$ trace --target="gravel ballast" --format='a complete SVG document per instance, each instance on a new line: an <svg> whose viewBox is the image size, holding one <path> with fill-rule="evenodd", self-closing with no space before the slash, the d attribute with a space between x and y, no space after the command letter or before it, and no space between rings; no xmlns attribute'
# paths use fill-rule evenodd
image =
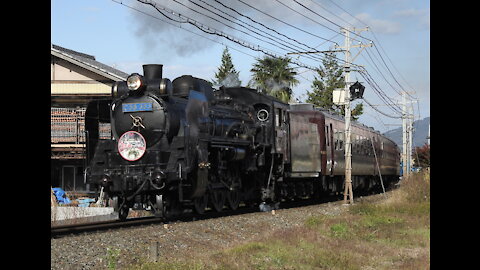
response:
<svg viewBox="0 0 480 270"><path fill-rule="evenodd" d="M189 256L193 253L200 254L231 247L237 244L257 239L276 230L281 230L303 225L307 217L318 215L339 215L349 207L342 205L343 201L333 202L294 208L275 210L275 215L270 212L258 212L201 220L185 222L175 222L168 224L157 224L111 230L107 231L86 233L79 235L68 235L55 239L51 239L51 269L106 269L113 260L118 269L149 260L152 246L158 246L159 260L165 260ZM373 195L362 199L374 200L381 199L380 195Z"/></svg>

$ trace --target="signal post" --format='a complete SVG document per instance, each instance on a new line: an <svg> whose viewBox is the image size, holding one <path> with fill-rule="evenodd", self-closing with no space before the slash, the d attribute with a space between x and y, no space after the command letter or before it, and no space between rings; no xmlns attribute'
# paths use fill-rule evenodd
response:
<svg viewBox="0 0 480 270"><path fill-rule="evenodd" d="M350 89L352 82L350 82L350 63L358 56L361 51L351 60L350 53L350 49L355 47L362 48L371 47L373 43L367 44L363 44L351 45L350 34L352 32L357 32L368 31L368 26L367 28L359 29L353 28L349 29L345 28L341 29L345 36L345 46L337 46L335 47L344 49L345 53L345 70L344 68L345 76L345 179L344 200L344 204L347 204L347 196L351 204L353 204L353 196L352 183L351 172L352 168L351 155L351 108L351 98Z"/></svg>
<svg viewBox="0 0 480 270"><path fill-rule="evenodd" d="M344 200L344 204L347 204L347 197L349 196L351 205L353 202L353 195L351 173L352 168L351 159L351 133L350 129L351 115L351 96L350 91L353 83L350 80L350 64L361 52L365 47L372 47L372 43L352 45L350 43L350 32L357 32L368 31L368 26L362 29L352 28L351 29L345 28L341 29L345 36L345 46L336 46L334 47L342 49L334 52L344 51L345 53L345 65L344 69L345 75L345 89L336 89L333 93L333 100L336 105L345 105L345 179ZM350 48L362 48L351 60L350 52ZM305 52L287 53L290 54L303 54L318 53L333 52L335 51L323 51L319 52ZM357 82L354 84L357 90L362 87L361 92L363 94L364 87Z"/></svg>

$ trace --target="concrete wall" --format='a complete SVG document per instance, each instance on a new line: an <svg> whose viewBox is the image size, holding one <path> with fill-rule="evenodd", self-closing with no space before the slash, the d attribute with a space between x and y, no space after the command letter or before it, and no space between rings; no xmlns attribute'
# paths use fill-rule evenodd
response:
<svg viewBox="0 0 480 270"><path fill-rule="evenodd" d="M56 221L70 219L75 219L103 215L108 215L113 213L113 207L74 207L60 206L58 207L51 207L51 221Z"/></svg>

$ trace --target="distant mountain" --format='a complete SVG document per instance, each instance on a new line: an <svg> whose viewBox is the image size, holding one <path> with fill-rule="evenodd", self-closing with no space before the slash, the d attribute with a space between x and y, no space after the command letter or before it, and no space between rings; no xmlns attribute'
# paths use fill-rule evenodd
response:
<svg viewBox="0 0 480 270"><path fill-rule="evenodd" d="M413 125L414 129L413 138L413 147L417 147L422 146L427 142L427 138L429 131L430 117L427 117L421 120L414 121ZM402 128L400 127L386 132L383 134L391 139L402 149Z"/></svg>

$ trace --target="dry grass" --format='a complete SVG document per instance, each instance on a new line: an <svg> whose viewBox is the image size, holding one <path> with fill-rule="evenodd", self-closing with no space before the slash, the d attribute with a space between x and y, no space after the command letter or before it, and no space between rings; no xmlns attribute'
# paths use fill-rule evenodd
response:
<svg viewBox="0 0 480 270"><path fill-rule="evenodd" d="M296 269L425 269L430 269L430 177L428 172L415 174L408 179L404 179L400 188L390 193L388 198L379 203L357 203L349 208L344 214L337 216L312 216L305 219L303 226L267 233L254 241L247 242L225 250L213 251L207 254L188 254L187 258L171 262L153 263L146 263L132 267L136 269Z"/></svg>

